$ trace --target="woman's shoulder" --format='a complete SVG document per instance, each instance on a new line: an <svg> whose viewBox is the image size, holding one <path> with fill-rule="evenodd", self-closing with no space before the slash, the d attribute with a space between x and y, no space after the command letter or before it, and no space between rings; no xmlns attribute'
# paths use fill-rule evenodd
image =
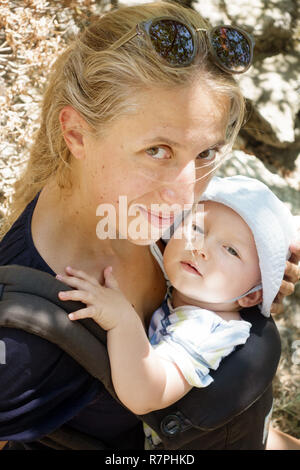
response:
<svg viewBox="0 0 300 470"><path fill-rule="evenodd" d="M19 258L23 256L26 249L26 247L28 251L28 246L27 231L32 215L36 202L36 198L29 203L8 231L4 236L0 242L0 265L11 264L15 262Z"/></svg>
<svg viewBox="0 0 300 470"><path fill-rule="evenodd" d="M49 273L53 275L55 274L53 272L40 255L35 247L32 237L31 230L31 223L33 212L37 202L39 194L37 194L34 199L30 202L0 242L0 266L14 264L32 267Z"/></svg>

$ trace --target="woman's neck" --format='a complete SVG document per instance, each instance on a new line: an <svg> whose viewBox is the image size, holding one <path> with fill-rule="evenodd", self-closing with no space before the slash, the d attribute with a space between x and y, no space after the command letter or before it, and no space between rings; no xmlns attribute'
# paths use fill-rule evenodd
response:
<svg viewBox="0 0 300 470"><path fill-rule="evenodd" d="M41 192L32 219L32 234L35 245L41 255L54 271L59 272L52 267L61 268L61 264L77 265L81 264L81 268L93 273L102 269L106 265L126 262L132 257L136 256L136 252L147 248L137 246L123 239L109 239L101 240L97 237L96 230L97 223L96 208L79 198L75 190L70 194L62 191L53 183L49 183Z"/></svg>

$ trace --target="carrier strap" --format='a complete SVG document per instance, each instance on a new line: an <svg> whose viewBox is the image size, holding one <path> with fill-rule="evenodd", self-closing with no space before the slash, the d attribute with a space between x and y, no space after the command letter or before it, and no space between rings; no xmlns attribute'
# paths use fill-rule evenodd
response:
<svg viewBox="0 0 300 470"><path fill-rule="evenodd" d="M103 450L107 449L107 446L99 440L80 431L80 432L69 426L65 424L59 428L49 434L43 438L39 440L39 442L55 450Z"/></svg>
<svg viewBox="0 0 300 470"><path fill-rule="evenodd" d="M163 256L161 251L157 244L155 243L154 243L150 245L150 250L152 254L155 258L159 265L163 273L166 283L167 287L167 291L166 296L168 297L172 296L171 295L172 286L170 281L164 268L163 260Z"/></svg>
<svg viewBox="0 0 300 470"><path fill-rule="evenodd" d="M167 281L169 282L167 275L164 268L163 260L163 256L160 249L157 245L158 244L154 243L150 245L150 251L157 261L163 273L166 280Z"/></svg>
<svg viewBox="0 0 300 470"><path fill-rule="evenodd" d="M39 336L57 345L75 360L94 377L102 382L111 395L119 402L112 385L109 360L106 348L106 332L90 318L71 322L66 314L83 307L82 302L67 301L63 302L58 299L58 292L64 290L70 290L71 288L47 273L32 268L15 265L0 266L0 317L0 327L18 328Z"/></svg>

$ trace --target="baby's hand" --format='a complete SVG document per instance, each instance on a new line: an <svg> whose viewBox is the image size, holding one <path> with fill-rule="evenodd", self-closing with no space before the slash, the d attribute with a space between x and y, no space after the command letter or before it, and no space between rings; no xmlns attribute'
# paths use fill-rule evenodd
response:
<svg viewBox="0 0 300 470"><path fill-rule="evenodd" d="M91 318L95 321L105 330L110 330L115 327L124 315L135 312L132 306L120 290L117 281L113 275L111 266L104 269L105 286L100 285L96 278L90 276L83 271L76 270L67 266L66 271L67 275L57 275L56 278L72 287L78 290L64 291L58 293L60 300L64 300L80 301L86 304L86 308L81 309L71 313L68 315L71 320L76 320L86 318Z"/></svg>

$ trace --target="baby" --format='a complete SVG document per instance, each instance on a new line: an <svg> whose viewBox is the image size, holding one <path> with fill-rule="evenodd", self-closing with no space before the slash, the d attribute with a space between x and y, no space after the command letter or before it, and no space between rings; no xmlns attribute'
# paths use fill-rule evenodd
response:
<svg viewBox="0 0 300 470"><path fill-rule="evenodd" d="M149 329L149 341L143 323L131 304L120 290L110 266L104 270L105 285L101 286L96 279L70 267L66 268L67 275L57 275L58 279L78 289L76 299L86 304L84 308L68 315L71 320L92 317L107 333L107 345L114 387L121 402L133 412L140 415L169 406L187 393L193 387L207 387L213 380L209 373L210 369L217 369L222 359L227 356L239 345L244 344L249 336L251 324L243 320L238 312L242 308L258 305L263 315L269 316L271 305L278 292L283 278L289 245L295 234L293 217L284 204L262 182L246 177L236 176L227 178L213 178L200 200L196 214L190 213L185 224L193 230L192 244L185 236L181 226L176 229L162 256L157 245L151 245L151 251L158 260L168 283L168 291L162 306L153 314ZM60 300L74 300L74 290L59 292ZM148 428L145 432L157 443L157 436ZM179 229L183 233L182 237L177 236Z"/></svg>

